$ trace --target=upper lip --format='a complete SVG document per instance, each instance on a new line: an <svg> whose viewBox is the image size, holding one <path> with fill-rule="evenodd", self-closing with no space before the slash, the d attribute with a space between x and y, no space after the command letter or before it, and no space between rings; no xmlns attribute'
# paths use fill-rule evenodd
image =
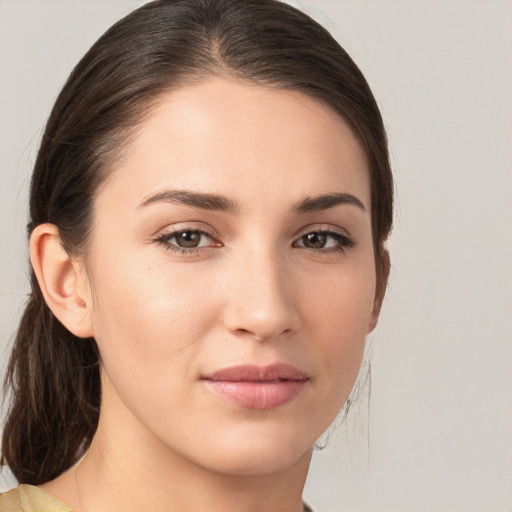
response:
<svg viewBox="0 0 512 512"><path fill-rule="evenodd" d="M288 364L279 363L264 366L260 366L251 364L245 365L241 365L225 368L204 376L202 379L214 381L223 381L236 382L241 381L260 382L264 382L286 380L294 380L299 381L308 379L307 374L295 367Z"/></svg>

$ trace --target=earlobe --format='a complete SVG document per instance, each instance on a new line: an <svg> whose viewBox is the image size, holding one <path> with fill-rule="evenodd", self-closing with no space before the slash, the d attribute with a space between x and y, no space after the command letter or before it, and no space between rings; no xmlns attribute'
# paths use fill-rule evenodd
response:
<svg viewBox="0 0 512 512"><path fill-rule="evenodd" d="M84 338L93 336L92 327L90 319L90 300L87 288L85 272L83 264L72 259L64 249L60 241L58 229L55 225L46 223L37 226L33 231L30 238L30 259L42 293L47 304L57 319L71 332L76 336Z"/></svg>
<svg viewBox="0 0 512 512"><path fill-rule="evenodd" d="M382 304L382 302L376 295L374 302L373 309L371 315L369 324L368 329L368 334L372 332L375 328L377 324Z"/></svg>

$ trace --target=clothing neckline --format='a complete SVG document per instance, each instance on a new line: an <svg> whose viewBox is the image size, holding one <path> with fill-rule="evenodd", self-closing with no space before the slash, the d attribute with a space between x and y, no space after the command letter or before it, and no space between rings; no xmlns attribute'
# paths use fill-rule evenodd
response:
<svg viewBox="0 0 512 512"><path fill-rule="evenodd" d="M20 484L19 487L20 494L20 498L23 500L24 497L28 498L30 500L39 496L47 501L53 501L55 505L60 507L60 512L76 512L70 506L49 492L37 486L30 484ZM26 496L22 496L25 494Z"/></svg>
<svg viewBox="0 0 512 512"><path fill-rule="evenodd" d="M70 506L49 492L37 486L30 484L20 484L17 489L22 503L28 501L30 503L33 499L42 498L53 503L54 505L59 507L59 512L76 512ZM312 512L311 508L303 500L302 505L302 512Z"/></svg>

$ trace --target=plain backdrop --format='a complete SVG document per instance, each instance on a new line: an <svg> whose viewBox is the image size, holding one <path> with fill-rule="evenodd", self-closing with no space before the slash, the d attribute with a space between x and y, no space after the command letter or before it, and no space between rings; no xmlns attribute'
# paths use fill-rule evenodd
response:
<svg viewBox="0 0 512 512"><path fill-rule="evenodd" d="M317 512L362 511L381 512L512 512L512 1L506 0L305 0L291 3L304 9L330 30L363 70L380 104L388 130L397 190L396 226L390 243L393 270L380 324L370 338L372 375L370 399L365 391L344 424L338 427L324 450L315 453L305 496ZM25 231L28 181L44 122L68 73L91 44L114 21L143 2L132 0L0 0L0 366L3 370L28 287Z"/></svg>

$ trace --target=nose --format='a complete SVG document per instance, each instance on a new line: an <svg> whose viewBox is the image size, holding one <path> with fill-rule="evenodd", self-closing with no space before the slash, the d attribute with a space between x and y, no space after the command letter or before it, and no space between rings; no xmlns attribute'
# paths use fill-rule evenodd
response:
<svg viewBox="0 0 512 512"><path fill-rule="evenodd" d="M292 334L300 328L301 322L298 306L298 299L293 289L293 280L290 275L291 272L284 261L280 261L278 257L270 250L258 255L243 255L230 265L229 274L229 289L227 301L224 311L224 321L226 329L237 336L245 336L260 340L268 340Z"/></svg>

